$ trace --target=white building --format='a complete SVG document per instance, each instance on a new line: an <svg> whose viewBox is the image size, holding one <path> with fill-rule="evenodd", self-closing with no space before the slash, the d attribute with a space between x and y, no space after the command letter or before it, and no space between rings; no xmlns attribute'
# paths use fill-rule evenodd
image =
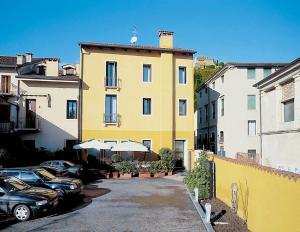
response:
<svg viewBox="0 0 300 232"><path fill-rule="evenodd" d="M274 73L267 78L253 85L259 89L261 98L261 118L260 141L260 152L262 159L262 164L268 166L298 173L300 174L300 57L280 70Z"/></svg>
<svg viewBox="0 0 300 232"><path fill-rule="evenodd" d="M256 82L265 78L284 65L281 63L227 63L226 65L204 83L204 84L197 93L198 128L197 135L197 148L210 150L218 154L233 158L235 158L238 152L256 154L259 150L259 138L258 133L259 129L259 112L258 95L259 91L253 86Z"/></svg>
<svg viewBox="0 0 300 232"><path fill-rule="evenodd" d="M20 136L26 146L37 148L43 148L54 151L66 147L71 146L77 142L78 134L78 114L77 109L79 94L79 85L80 81L78 76L71 74L76 72L76 67L69 65L59 71L59 59L55 58L33 58L31 52L24 55L17 55L16 57L0 56L1 91L0 96L0 133L15 133Z"/></svg>

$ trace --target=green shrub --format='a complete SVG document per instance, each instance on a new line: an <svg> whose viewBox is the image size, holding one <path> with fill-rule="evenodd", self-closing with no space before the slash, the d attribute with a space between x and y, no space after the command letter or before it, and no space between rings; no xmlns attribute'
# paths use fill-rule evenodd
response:
<svg viewBox="0 0 300 232"><path fill-rule="evenodd" d="M159 161L152 161L152 173L165 172L167 172L169 170L165 161L161 160L157 160Z"/></svg>
<svg viewBox="0 0 300 232"><path fill-rule="evenodd" d="M190 192L194 192L194 188L198 188L199 195L199 199L206 199L210 197L210 185L209 187L210 181L210 174L209 169L207 165L207 158L206 153L202 152L200 155L196 165L193 169L193 170L189 172L187 176L184 178L184 182L187 186Z"/></svg>
<svg viewBox="0 0 300 232"><path fill-rule="evenodd" d="M152 165L150 161L142 161L144 162L140 162L137 166L138 171L141 172L151 172L151 165Z"/></svg>
<svg viewBox="0 0 300 232"><path fill-rule="evenodd" d="M120 155L116 153L117 154L113 154L111 157L112 162L115 163L123 161L123 158L120 156L122 155Z"/></svg>
<svg viewBox="0 0 300 232"><path fill-rule="evenodd" d="M171 149L167 148L161 148L159 151L160 161L161 159L164 163L164 165L163 165L167 170L168 171L173 169L175 165L175 158L174 153Z"/></svg>
<svg viewBox="0 0 300 232"><path fill-rule="evenodd" d="M120 174L131 173L135 173L135 169L132 163L133 162L127 161L121 161L123 162L116 163L115 168L115 170L119 172Z"/></svg>

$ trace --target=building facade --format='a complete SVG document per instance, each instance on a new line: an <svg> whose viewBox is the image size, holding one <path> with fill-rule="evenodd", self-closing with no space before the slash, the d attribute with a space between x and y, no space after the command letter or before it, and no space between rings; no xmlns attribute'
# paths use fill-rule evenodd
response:
<svg viewBox="0 0 300 232"><path fill-rule="evenodd" d="M158 154L160 148L167 147L175 150L177 155L187 168L189 162L188 151L193 149L194 143L193 120L194 115L193 74L193 57L194 51L190 50L173 48L173 33L162 31L159 35L160 46L149 46L127 45L96 43L80 43L81 57L81 77L82 81L81 106L82 117L80 134L82 141L97 139L111 143L119 143L125 140L133 140L144 144L151 150L152 154Z"/></svg>
<svg viewBox="0 0 300 232"><path fill-rule="evenodd" d="M294 172L300 174L300 159L299 155L300 147L300 57L280 70L274 73L266 79L263 80L253 85L258 88L260 92L261 123L260 138L260 152L262 159L262 164L271 167Z"/></svg>
<svg viewBox="0 0 300 232"><path fill-rule="evenodd" d="M1 59L6 61L7 66L10 61L11 69L10 73L1 73L1 101L0 105L1 115L0 128L2 133L15 133L21 138L25 146L33 148L43 148L52 151L62 149L67 146L70 146L78 141L78 116L79 78L74 70L71 76L71 67L67 67L69 71L59 70L59 59L55 58L33 58L31 53L14 57L6 57ZM64 71L67 75L63 75Z"/></svg>
<svg viewBox="0 0 300 232"><path fill-rule="evenodd" d="M204 83L197 93L197 100L198 104L197 109L198 113L197 140L197 148L209 150L217 154L229 157L235 158L237 153L257 154L259 151L259 138L258 133L260 128L259 115L259 100L258 96L259 91L253 86L254 83L267 77L276 70L282 67L283 63L228 63Z"/></svg>

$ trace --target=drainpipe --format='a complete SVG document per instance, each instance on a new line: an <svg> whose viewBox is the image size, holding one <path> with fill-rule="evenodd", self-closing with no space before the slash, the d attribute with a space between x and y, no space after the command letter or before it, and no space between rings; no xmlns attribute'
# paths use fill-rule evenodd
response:
<svg viewBox="0 0 300 232"><path fill-rule="evenodd" d="M260 127L260 164L262 164L262 111L261 96L261 91L263 90L259 90L259 111Z"/></svg>
<svg viewBox="0 0 300 232"><path fill-rule="evenodd" d="M20 127L19 126L19 107L20 93L20 80L18 80L17 96L17 117L16 128Z"/></svg>
<svg viewBox="0 0 300 232"><path fill-rule="evenodd" d="M207 88L208 103L207 103L208 105L206 114L208 115L208 122L207 120L208 124L207 122L208 130L207 128L208 133L207 142L208 150L210 150L210 88L208 88L209 84L207 87Z"/></svg>
<svg viewBox="0 0 300 232"><path fill-rule="evenodd" d="M82 142L82 105L83 85L83 54L81 44L80 46L80 69L79 92L79 104L78 121L78 138L79 142Z"/></svg>

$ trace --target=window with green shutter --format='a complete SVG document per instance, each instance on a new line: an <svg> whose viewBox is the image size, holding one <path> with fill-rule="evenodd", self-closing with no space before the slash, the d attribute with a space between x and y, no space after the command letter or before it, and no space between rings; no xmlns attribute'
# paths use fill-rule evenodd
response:
<svg viewBox="0 0 300 232"><path fill-rule="evenodd" d="M247 78L250 79L255 79L255 73L256 75L255 68L248 68L247 71Z"/></svg>
<svg viewBox="0 0 300 232"><path fill-rule="evenodd" d="M263 72L264 78L265 78L272 74L272 72L271 68L264 68Z"/></svg>
<svg viewBox="0 0 300 232"><path fill-rule="evenodd" d="M254 95L249 95L247 96L248 98L248 110L255 110L256 108L256 96Z"/></svg>

